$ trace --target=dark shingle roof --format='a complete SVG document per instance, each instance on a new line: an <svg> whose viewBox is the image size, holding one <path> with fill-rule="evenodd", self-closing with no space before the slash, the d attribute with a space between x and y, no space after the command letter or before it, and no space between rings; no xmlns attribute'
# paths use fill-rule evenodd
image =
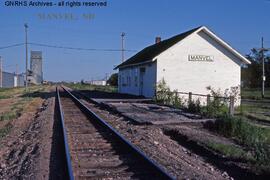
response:
<svg viewBox="0 0 270 180"><path fill-rule="evenodd" d="M147 47L124 62L117 66L115 69L120 68L124 66L140 63L142 63L151 60L155 57L161 53L174 45L188 36L200 28L202 26L198 27L183 33L175 36L166 40L162 41L161 42Z"/></svg>

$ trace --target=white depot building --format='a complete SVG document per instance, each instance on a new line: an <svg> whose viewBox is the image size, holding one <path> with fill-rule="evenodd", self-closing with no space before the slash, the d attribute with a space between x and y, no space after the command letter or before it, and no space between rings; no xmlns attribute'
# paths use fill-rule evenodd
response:
<svg viewBox="0 0 270 180"><path fill-rule="evenodd" d="M118 84L119 92L137 95L142 95L146 97L151 97L155 96L156 90L156 86L163 78L171 90L177 90L183 92L190 92L200 94L210 94L206 87L210 86L214 89L224 91L233 87L240 86L241 78L241 65L250 63L247 59L216 35L204 26L202 26L172 37L172 38L162 41L161 38L157 38L155 44L147 47L115 68L115 69L119 69Z"/></svg>

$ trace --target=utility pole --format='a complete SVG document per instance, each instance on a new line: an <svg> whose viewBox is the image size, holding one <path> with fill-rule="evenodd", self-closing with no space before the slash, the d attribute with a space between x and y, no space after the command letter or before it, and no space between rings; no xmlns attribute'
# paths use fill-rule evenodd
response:
<svg viewBox="0 0 270 180"><path fill-rule="evenodd" d="M261 56L262 60L262 90L261 95L262 93L262 98L266 97L265 96L265 83L266 79L265 72L265 63L264 52L266 52L270 50L270 48L265 48L264 45L264 39L262 36L261 42L261 46L263 46L259 49L259 53L260 51L262 58Z"/></svg>
<svg viewBox="0 0 270 180"><path fill-rule="evenodd" d="M106 73L105 78L107 84L108 77L108 73Z"/></svg>
<svg viewBox="0 0 270 180"><path fill-rule="evenodd" d="M124 38L126 34L123 32L122 31L121 38L121 44L122 48L121 46L122 58L122 62L124 62Z"/></svg>
<svg viewBox="0 0 270 180"><path fill-rule="evenodd" d="M25 69L25 90L27 90L28 84L28 41L27 32L28 26L25 22L24 26L25 28L25 43L26 57L26 62L25 66L26 64Z"/></svg>
<svg viewBox="0 0 270 180"><path fill-rule="evenodd" d="M262 48L261 46L262 50L261 49L262 57L262 98L264 98L265 94L265 79L266 81L265 74L265 69L264 54L264 41L263 36L261 40L262 42Z"/></svg>
<svg viewBox="0 0 270 180"><path fill-rule="evenodd" d="M16 64L16 75L18 78L18 64Z"/></svg>
<svg viewBox="0 0 270 180"><path fill-rule="evenodd" d="M18 81L19 83L18 74L18 64L16 64L16 79L17 83L16 81L17 88L19 86Z"/></svg>
<svg viewBox="0 0 270 180"><path fill-rule="evenodd" d="M3 86L3 76L2 63L2 58L0 55L0 88L4 87Z"/></svg>
<svg viewBox="0 0 270 180"><path fill-rule="evenodd" d="M261 54L262 68L262 88L261 95L263 99L265 96L265 83L266 79L265 72L265 63L264 52L269 51L270 49L270 48L265 48L264 45L264 39L262 36L261 41L261 48L257 48L256 50L259 50L257 51Z"/></svg>

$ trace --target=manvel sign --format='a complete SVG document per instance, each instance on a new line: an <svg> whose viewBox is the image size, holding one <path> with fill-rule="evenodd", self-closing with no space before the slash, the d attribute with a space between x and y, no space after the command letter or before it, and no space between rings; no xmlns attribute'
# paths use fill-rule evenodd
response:
<svg viewBox="0 0 270 180"><path fill-rule="evenodd" d="M214 57L213 56L203 55L189 55L188 58L189 61L210 61L210 62L214 61Z"/></svg>

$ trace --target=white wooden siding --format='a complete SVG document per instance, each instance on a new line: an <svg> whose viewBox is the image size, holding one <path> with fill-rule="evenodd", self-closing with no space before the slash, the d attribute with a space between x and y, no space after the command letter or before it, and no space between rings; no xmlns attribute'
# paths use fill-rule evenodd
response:
<svg viewBox="0 0 270 180"><path fill-rule="evenodd" d="M156 75L156 63L153 63L149 64L128 68L120 69L119 72L118 81L119 79L119 84L118 88L120 93L124 93L136 95L142 95L146 97L152 97L155 95ZM142 94L140 94L140 84L141 86L140 80L140 76L143 74L140 72L140 68L145 68L145 72L143 80L143 83Z"/></svg>
<svg viewBox="0 0 270 180"><path fill-rule="evenodd" d="M210 86L216 90L220 90L222 94L226 89L230 89L232 87L240 86L241 78L241 65L242 61L241 57L235 55L232 51L225 48L218 42L203 31L200 31L192 34L160 54L154 58L155 61L150 65L133 66L119 70L119 92L137 95L140 95L140 67L146 67L144 82L142 94L146 97L153 97L155 94L155 86L160 80L164 79L171 90L177 90L183 92L190 92L198 94L210 94L206 87ZM189 61L189 55L201 55L213 57L213 61L209 62L205 61ZM135 78L137 77L138 84L136 87ZM203 102L207 99L201 98ZM240 104L240 100L236 104Z"/></svg>
<svg viewBox="0 0 270 180"><path fill-rule="evenodd" d="M205 87L210 86L215 89L219 89L223 91L228 88L240 85L241 73L240 60L230 52L224 48L219 44L202 31L201 32L193 34L170 48L162 53L157 57L157 81L164 79L172 90L176 90L184 92L190 92L202 94L208 94L209 92ZM187 60L189 55L205 55L214 56L214 62L191 61Z"/></svg>

